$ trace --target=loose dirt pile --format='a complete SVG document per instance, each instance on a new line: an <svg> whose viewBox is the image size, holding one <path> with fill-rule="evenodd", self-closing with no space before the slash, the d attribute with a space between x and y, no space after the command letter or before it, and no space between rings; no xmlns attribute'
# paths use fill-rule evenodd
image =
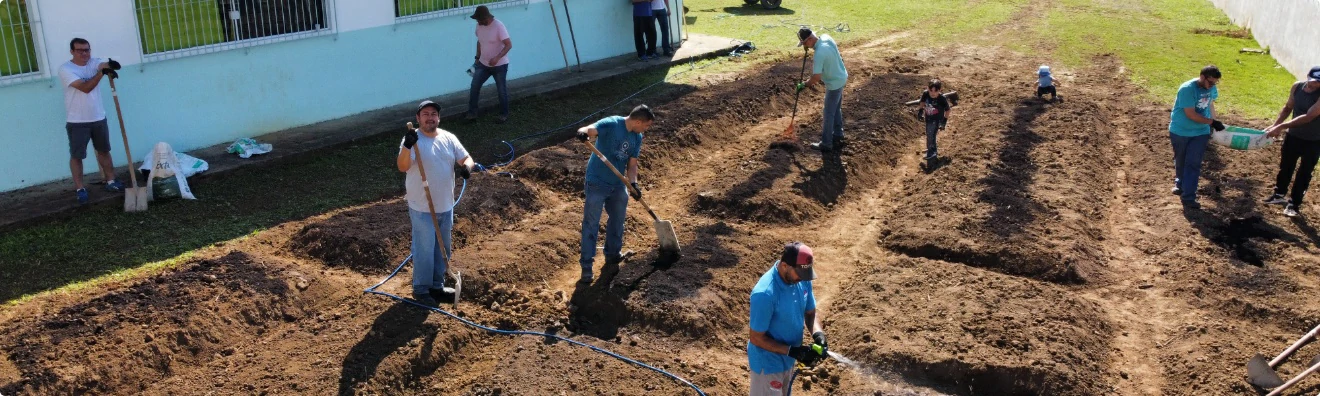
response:
<svg viewBox="0 0 1320 396"><path fill-rule="evenodd" d="M641 177L649 204L677 226L685 256L660 267L651 219L632 204L625 245L638 253L615 273L601 273L602 255L596 255L594 283L578 284L582 178L588 151L574 140L527 153L502 171L473 177L456 211L454 269L464 274L464 299L454 313L487 326L557 334L614 351L684 377L711 394L747 394L746 329L749 290L787 241L802 240L815 248L822 277L814 285L833 348L857 364L831 362L801 373L793 391L808 394L1220 394L1253 392L1243 379L1243 363L1254 353L1274 354L1319 320L1316 245L1320 236L1306 220L1289 221L1257 203L1268 191L1277 151L1239 152L1211 149L1202 198L1207 210L1184 212L1169 191L1167 108L1142 102L1117 61L1101 56L1084 70L1059 69L1062 102L1044 102L1031 97L1037 59L980 47L898 52L877 47L845 53L852 77L844 95L846 143L840 152L823 154L802 147L818 138L823 91L803 92L797 123L798 150L769 148L789 124L798 59L786 59L740 79L697 90L668 103L651 103L661 119L645 137ZM690 388L652 372L561 341L486 334L445 317L363 292L407 256L410 229L405 202L395 198L294 222L206 251L172 271L81 294L40 298L0 313L0 393L285 394L692 394ZM940 140L941 165L928 170L921 161L925 132L902 103L915 98L933 76L963 96ZM1320 347L1307 347L1280 371L1294 374ZM408 269L379 290L408 295Z"/></svg>

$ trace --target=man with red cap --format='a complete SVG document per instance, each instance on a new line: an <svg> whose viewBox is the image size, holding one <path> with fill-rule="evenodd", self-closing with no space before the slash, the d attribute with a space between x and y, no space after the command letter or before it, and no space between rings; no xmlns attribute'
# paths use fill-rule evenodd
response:
<svg viewBox="0 0 1320 396"><path fill-rule="evenodd" d="M815 299L812 289L812 280L816 279L813 253L810 247L800 242L793 242L785 246L780 259L759 280L751 291L750 332L748 346L749 368L751 372L751 395L789 395L795 360L812 367L825 358L828 350L823 327L818 318ZM803 329L810 325L813 340L803 345ZM819 350L812 348L813 344L820 346Z"/></svg>

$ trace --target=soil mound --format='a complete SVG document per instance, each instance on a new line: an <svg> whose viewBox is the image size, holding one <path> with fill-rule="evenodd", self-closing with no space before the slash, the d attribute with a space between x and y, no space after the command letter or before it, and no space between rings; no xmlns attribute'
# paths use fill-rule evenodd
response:
<svg viewBox="0 0 1320 396"><path fill-rule="evenodd" d="M832 330L831 342L846 357L898 373L915 384L927 384L951 394L1004 395L1053 394L1104 394L1109 388L1105 383L1109 341L1115 328L1104 319L1105 313L1098 305L1072 297L1060 287L938 261L902 257L889 262L859 266L854 281L842 291L825 325Z"/></svg>

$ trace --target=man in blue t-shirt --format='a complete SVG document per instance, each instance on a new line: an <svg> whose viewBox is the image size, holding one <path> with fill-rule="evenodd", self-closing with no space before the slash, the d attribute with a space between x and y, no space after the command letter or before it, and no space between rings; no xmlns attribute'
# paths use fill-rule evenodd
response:
<svg viewBox="0 0 1320 396"><path fill-rule="evenodd" d="M811 144L811 148L826 152L832 151L835 145L842 145L844 136L843 123L843 114L841 110L843 89L848 79L847 71L836 43L829 34L818 36L809 28L803 26L798 33L800 46L814 50L812 72L812 76L809 80L800 82L795 87L799 93L807 87L817 83L822 83L826 89L823 111L822 137L820 142Z"/></svg>
<svg viewBox="0 0 1320 396"><path fill-rule="evenodd" d="M618 270L618 264L622 257L621 252L628 196L641 200L641 192L637 185L638 169L638 160L644 134L654 123L655 115L647 105L639 105L626 117L613 116L602 119L592 125L580 128L576 136L578 140L585 142L594 136L596 149L609 159L615 170L626 169L627 186L603 161L593 154L588 161L585 180L585 203L582 234L580 263L582 270L580 282L588 283L592 281L592 270L599 231L600 216L603 207L608 216L604 249L606 261L602 269L602 274Z"/></svg>
<svg viewBox="0 0 1320 396"><path fill-rule="evenodd" d="M652 0L629 0L633 7L634 35L635 46L639 60L645 61L656 58L657 38L656 26L652 12Z"/></svg>
<svg viewBox="0 0 1320 396"><path fill-rule="evenodd" d="M1218 93L1216 86L1221 76L1220 70L1212 65L1202 69L1199 77L1188 81L1180 86L1171 115L1169 128L1174 157L1175 179L1172 194L1179 195L1184 207L1190 209L1199 209L1200 205L1196 200L1196 195L1203 157L1210 139L1211 129L1218 131L1226 129L1222 123L1214 119L1213 101L1217 99Z"/></svg>
<svg viewBox="0 0 1320 396"><path fill-rule="evenodd" d="M748 352L751 392L752 396L767 395L781 396L790 394L792 374L795 360L811 367L824 359L828 352L823 326L819 320L811 281L816 279L812 249L799 241L785 245L780 259L758 281L751 291ZM813 342L802 344L803 330L809 323ZM812 348L813 343L823 348L818 352Z"/></svg>

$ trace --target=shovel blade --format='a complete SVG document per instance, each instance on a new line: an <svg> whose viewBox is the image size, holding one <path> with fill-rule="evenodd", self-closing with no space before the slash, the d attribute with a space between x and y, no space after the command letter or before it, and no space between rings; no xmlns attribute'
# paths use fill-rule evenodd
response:
<svg viewBox="0 0 1320 396"><path fill-rule="evenodd" d="M668 262L677 261L681 256L681 250L672 222L665 220L657 220L654 224L656 230L660 253L662 260Z"/></svg>
<svg viewBox="0 0 1320 396"><path fill-rule="evenodd" d="M124 191L125 195L124 208L125 212L134 212L145 211L148 205L147 192L145 187L137 187L135 188L125 188Z"/></svg>
<svg viewBox="0 0 1320 396"><path fill-rule="evenodd" d="M1250 383L1262 389L1272 389L1280 386L1285 383L1271 367L1270 367L1266 358L1259 354L1257 354L1247 362L1247 370Z"/></svg>
<svg viewBox="0 0 1320 396"><path fill-rule="evenodd" d="M462 287L462 280L461 271L455 271L455 280L453 305L454 309L457 309L461 297Z"/></svg>

